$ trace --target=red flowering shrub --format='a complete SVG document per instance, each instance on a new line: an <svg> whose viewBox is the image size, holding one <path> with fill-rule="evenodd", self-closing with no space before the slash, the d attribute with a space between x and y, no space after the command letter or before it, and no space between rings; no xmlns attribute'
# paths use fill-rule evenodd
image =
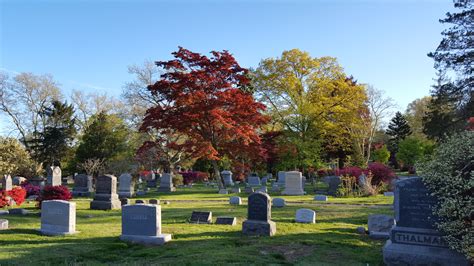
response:
<svg viewBox="0 0 474 266"><path fill-rule="evenodd" d="M21 187L26 190L27 197L34 195L39 196L41 191L41 187L39 186L35 186L26 182L25 182L21 184Z"/></svg>
<svg viewBox="0 0 474 266"><path fill-rule="evenodd" d="M188 171L186 172L180 172L180 173L183 177L183 183L187 185L192 183L197 182L207 181L209 177L209 174L204 172L196 171Z"/></svg>
<svg viewBox="0 0 474 266"><path fill-rule="evenodd" d="M65 186L45 186L41 192L39 197L37 199L39 207L41 208L41 202L45 200L64 200L68 201L72 199L72 195L68 188Z"/></svg>
<svg viewBox="0 0 474 266"><path fill-rule="evenodd" d="M369 171L373 174L372 184L379 184L380 182L389 183L390 183L393 178L395 177L395 173L387 166L381 163L375 162L374 163L370 163L368 168L367 171Z"/></svg>
<svg viewBox="0 0 474 266"><path fill-rule="evenodd" d="M5 190L0 191L0 208L6 207L7 206L11 206L13 200L17 206L19 206L25 201L26 195L26 190L21 187L14 187L13 189L9 191L5 191Z"/></svg>
<svg viewBox="0 0 474 266"><path fill-rule="evenodd" d="M355 166L348 166L350 167L345 167L336 171L336 175L339 176L349 176L357 178L364 172L363 169L360 168Z"/></svg>

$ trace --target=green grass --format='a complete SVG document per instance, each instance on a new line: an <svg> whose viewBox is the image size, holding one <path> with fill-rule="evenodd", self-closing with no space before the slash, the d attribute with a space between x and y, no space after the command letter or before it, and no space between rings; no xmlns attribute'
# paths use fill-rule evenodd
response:
<svg viewBox="0 0 474 266"><path fill-rule="evenodd" d="M313 202L312 195L302 196L283 196L290 204L284 208L275 208L272 212L272 220L277 223L277 234L272 237L246 237L241 235L242 223L246 216L246 200L242 206L232 206L227 203L229 195L218 195L215 189L201 186L190 189L179 189L173 194L149 193L144 199L154 198L171 201L169 205L162 204L162 232L172 234L173 240L165 245L158 247L149 247L125 243L118 239L121 232L121 211L105 211L89 210L90 199L77 199L77 230L81 232L77 235L62 237L49 237L40 235L36 230L40 227L40 216L32 203L24 205L32 212L25 216L2 216L10 221L10 230L0 231L0 265L101 265L124 264L132 265L171 264L185 265L198 264L287 264L310 265L382 265L381 249L384 242L372 240L365 236L358 235L355 229L359 226L366 226L368 215L375 213L392 214L392 209L384 204L391 204L392 198L385 197L349 198L330 198L329 203ZM213 217L224 215L238 217L238 226L190 224L186 222L193 210L205 210L213 212ZM317 212L316 224L300 224L293 221L297 208L310 208ZM366 205L356 206L361 203Z"/></svg>

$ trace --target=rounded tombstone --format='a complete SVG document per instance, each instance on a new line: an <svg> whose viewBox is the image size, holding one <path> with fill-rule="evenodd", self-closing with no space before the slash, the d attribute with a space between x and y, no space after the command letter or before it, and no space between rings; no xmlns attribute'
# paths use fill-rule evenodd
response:
<svg viewBox="0 0 474 266"><path fill-rule="evenodd" d="M275 207L279 208L284 207L286 206L286 202L285 199L281 198L274 198L272 201L272 207Z"/></svg>

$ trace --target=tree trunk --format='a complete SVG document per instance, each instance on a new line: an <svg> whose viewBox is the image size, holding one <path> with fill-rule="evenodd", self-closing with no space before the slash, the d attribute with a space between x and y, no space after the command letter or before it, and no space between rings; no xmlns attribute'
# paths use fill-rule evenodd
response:
<svg viewBox="0 0 474 266"><path fill-rule="evenodd" d="M222 189L226 188L225 187L220 174L217 161L215 160L211 160L214 171L214 174L220 191L220 189Z"/></svg>

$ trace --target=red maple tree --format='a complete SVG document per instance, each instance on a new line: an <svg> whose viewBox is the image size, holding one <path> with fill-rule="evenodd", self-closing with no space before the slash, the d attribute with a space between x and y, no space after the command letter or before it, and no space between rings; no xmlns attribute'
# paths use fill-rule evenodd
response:
<svg viewBox="0 0 474 266"><path fill-rule="evenodd" d="M211 160L220 188L224 187L220 177L217 163L225 154L231 158L261 151L258 129L269 120L261 112L266 108L263 104L256 102L251 94L246 89L250 81L247 76L248 70L239 66L233 56L227 51L219 52L213 51L210 58L180 47L177 52L172 53L175 59L168 61L160 61L155 63L165 71L158 82L148 87L153 95L159 95L167 104L157 105L147 110L141 129L143 131L155 130L163 135L176 134L185 136L184 141L166 144L173 149L184 149L195 158L203 158Z"/></svg>

